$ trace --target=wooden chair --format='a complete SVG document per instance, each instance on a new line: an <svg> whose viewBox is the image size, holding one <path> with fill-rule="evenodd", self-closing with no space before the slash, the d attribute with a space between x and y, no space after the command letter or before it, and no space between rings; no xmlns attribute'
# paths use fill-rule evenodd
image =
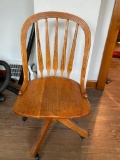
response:
<svg viewBox="0 0 120 160"><path fill-rule="evenodd" d="M20 116L40 119L44 119L44 124L41 130L40 134L31 151L31 156L39 159L38 151L45 136L52 122L58 121L79 134L82 137L88 137L88 133L75 124L73 123L71 119L88 115L90 112L90 107L88 99L86 92L85 81L86 70L91 40L90 31L88 26L85 21L78 17L74 15L68 13L58 12L44 12L35 14L26 20L22 28L21 35L21 41L22 57L24 77L24 81L22 86L19 92L19 95L15 103L14 108L14 112ZM36 32L36 40L38 55L38 59L39 69L42 77L29 81L28 78L28 69L26 47L26 42L27 32L29 28L35 22ZM81 75L80 80L80 84L74 80L70 79L69 78L72 69L74 57L78 30L80 26L84 32L85 38L84 54L82 62ZM65 31L64 38L64 42L62 50L60 69L61 71L61 75L57 77L58 63L58 38L59 20L64 18L66 21ZM43 74L44 67L43 64L43 59L41 46L39 28L38 21L42 20L45 19L46 55L46 67L48 75L44 77ZM76 25L72 43L71 50L67 67L67 77L63 77L63 72L65 71L66 59L66 53L69 22L73 21ZM50 51L48 27L48 18L55 18L55 33L54 48L54 52L53 61L50 59ZM53 66L54 72L54 76L50 76L51 68L52 70L51 63L53 62Z"/></svg>

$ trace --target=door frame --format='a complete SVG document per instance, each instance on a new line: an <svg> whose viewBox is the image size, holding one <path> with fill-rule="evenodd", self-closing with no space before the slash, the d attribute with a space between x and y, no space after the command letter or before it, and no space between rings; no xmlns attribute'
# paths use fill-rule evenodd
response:
<svg viewBox="0 0 120 160"><path fill-rule="evenodd" d="M100 90L104 90L104 89L106 82L107 77L109 70L112 58L113 53L116 43L117 38L120 28L120 0L115 0L114 8L113 11L111 20L109 29L108 34L106 41L105 48L104 47L103 57L101 62L101 66L100 69L97 83L96 88Z"/></svg>

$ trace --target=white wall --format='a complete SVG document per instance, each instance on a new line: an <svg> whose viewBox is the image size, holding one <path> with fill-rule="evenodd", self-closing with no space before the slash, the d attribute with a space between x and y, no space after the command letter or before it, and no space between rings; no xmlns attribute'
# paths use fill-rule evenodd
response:
<svg viewBox="0 0 120 160"><path fill-rule="evenodd" d="M90 80L97 80L99 72L101 61L104 49L106 39L108 31L112 13L114 5L115 0L96 0L98 1L92 0L68 0L51 0L53 1L45 0L34 0L34 9L35 13L39 12L40 11L47 11L51 10L58 11L71 12L69 13L75 14L83 18L88 24L90 28L92 36L92 41L89 65L88 66L88 75L87 79Z"/></svg>
<svg viewBox="0 0 120 160"><path fill-rule="evenodd" d="M98 21L96 33L95 35L95 39L93 47L91 60L90 65L88 77L88 80L97 80L98 78L99 71L101 63L101 61L103 54L105 44L108 32L110 22L114 5L115 0L102 0L101 3L100 11Z"/></svg>
<svg viewBox="0 0 120 160"><path fill-rule="evenodd" d="M40 11L52 10L59 11L69 12L77 15L83 18L88 24L92 33L92 41L91 54L91 58L88 76L88 80L97 80L98 75L101 62L102 55L104 48L105 43L108 30L112 12L115 0L84 0L51 0L53 1L47 0L22 0L18 1L14 0L0 0L0 59L6 60L8 62L21 63L20 39L20 32L22 25L26 18L33 14L34 12L36 13ZM33 6L34 4L34 8L33 10Z"/></svg>
<svg viewBox="0 0 120 160"><path fill-rule="evenodd" d="M21 57L20 40L20 34L21 28L23 23L26 19L27 18L34 13L34 7L33 0L19 0L21 1L13 0L0 0L0 59L5 60L8 62L16 63L17 64L21 63Z"/></svg>
<svg viewBox="0 0 120 160"><path fill-rule="evenodd" d="M93 1L95 0L84 0L86 1L80 0L51 0L53 1L47 0L34 0L34 11L35 13L45 11L59 11L68 12L79 16L87 22L90 28L91 32L92 40L91 47L91 51L90 55L91 55L94 42L94 41L96 30L98 19L99 13L101 2L101 0ZM70 78L74 79L79 82L79 74L74 75ZM80 63L80 61L77 62Z"/></svg>

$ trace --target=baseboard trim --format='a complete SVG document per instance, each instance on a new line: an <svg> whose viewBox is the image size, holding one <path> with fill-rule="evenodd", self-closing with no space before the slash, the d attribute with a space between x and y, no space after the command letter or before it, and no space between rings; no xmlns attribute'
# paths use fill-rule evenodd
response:
<svg viewBox="0 0 120 160"><path fill-rule="evenodd" d="M91 80L87 81L86 87L89 88L96 88L97 81L89 81Z"/></svg>

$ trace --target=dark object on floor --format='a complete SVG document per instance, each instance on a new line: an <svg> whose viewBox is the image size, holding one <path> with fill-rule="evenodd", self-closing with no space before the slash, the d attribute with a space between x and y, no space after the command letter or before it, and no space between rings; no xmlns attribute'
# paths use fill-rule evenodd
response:
<svg viewBox="0 0 120 160"><path fill-rule="evenodd" d="M0 59L0 65L3 69L4 67L5 73L5 75L3 75L1 71L0 76L0 92L1 94L3 90L7 87L9 82L11 78L11 71L9 66L5 61L1 61Z"/></svg>
<svg viewBox="0 0 120 160"><path fill-rule="evenodd" d="M1 69L0 75L0 102L4 101L5 98L4 97L2 94L3 90L7 88L5 87L7 87L9 82L11 78L11 71L9 65L4 61L0 60L0 65L2 70L2 68L4 68L3 71L6 71L4 72L3 73Z"/></svg>
<svg viewBox="0 0 120 160"><path fill-rule="evenodd" d="M2 102L6 99L5 98L0 92L0 102Z"/></svg>
<svg viewBox="0 0 120 160"><path fill-rule="evenodd" d="M9 85L5 88L8 90L18 95L19 90L12 86Z"/></svg>
<svg viewBox="0 0 120 160"><path fill-rule="evenodd" d="M113 57L116 58L120 58L120 52L118 51L114 51L113 53Z"/></svg>
<svg viewBox="0 0 120 160"><path fill-rule="evenodd" d="M0 68L4 68L4 70L1 70L0 75L0 102L3 102L5 99L3 94L2 96L2 92L6 89L7 89L15 93L16 94L18 94L19 90L14 87L9 85L9 82L14 80L12 79L11 78L11 70L9 65L4 61L1 61L0 59L0 66L3 66Z"/></svg>
<svg viewBox="0 0 120 160"><path fill-rule="evenodd" d="M35 27L33 23L32 27L29 39L27 49L27 57L28 61L31 53L31 52L34 40L35 36ZM23 74L23 70L22 68L21 73L18 84L22 85L24 79Z"/></svg>
<svg viewBox="0 0 120 160"><path fill-rule="evenodd" d="M108 84L112 82L112 80L108 79L106 80L106 84Z"/></svg>
<svg viewBox="0 0 120 160"><path fill-rule="evenodd" d="M27 117L22 117L22 120L25 121L27 120Z"/></svg>
<svg viewBox="0 0 120 160"><path fill-rule="evenodd" d="M39 154L36 154L35 159L36 160L40 160Z"/></svg>

